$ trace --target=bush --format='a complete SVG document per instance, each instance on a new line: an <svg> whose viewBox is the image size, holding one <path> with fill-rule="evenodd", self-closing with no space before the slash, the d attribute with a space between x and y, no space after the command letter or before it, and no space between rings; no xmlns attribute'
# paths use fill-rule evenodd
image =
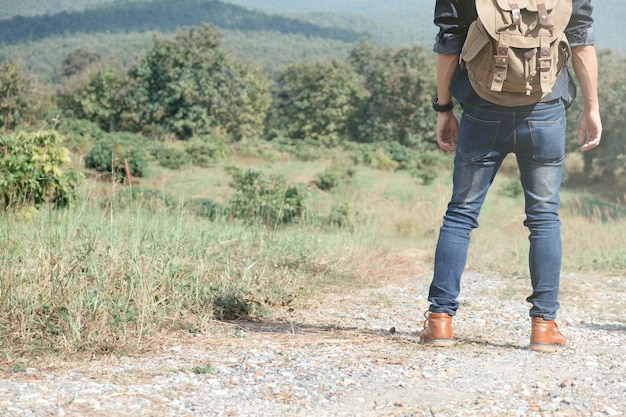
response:
<svg viewBox="0 0 626 417"><path fill-rule="evenodd" d="M336 148L329 148L325 146L320 146L320 142L311 138L307 138L300 140L294 140L286 136L285 132L278 130L274 130L268 143L278 151L280 151L279 155L289 155L301 161L312 161L327 157L329 158L336 154Z"/></svg>
<svg viewBox="0 0 626 417"><path fill-rule="evenodd" d="M509 180L499 188L498 193L500 195L512 198L520 197L523 193L523 188L519 179L512 179Z"/></svg>
<svg viewBox="0 0 626 417"><path fill-rule="evenodd" d="M22 132L17 135L0 135L0 202L5 210L21 206L38 206L49 203L56 207L64 207L70 204L76 197L76 188L85 176L74 170L62 171L63 166L70 162L69 152L65 147L61 146L62 138L56 131L40 131L35 133Z"/></svg>
<svg viewBox="0 0 626 417"><path fill-rule="evenodd" d="M201 217L206 218L210 220L214 220L221 214L226 210L218 203L206 198L198 198L196 199L192 199L185 203L185 209L195 215Z"/></svg>
<svg viewBox="0 0 626 417"><path fill-rule="evenodd" d="M304 203L305 196L304 187L301 183L290 183L281 175L266 175L258 171L251 170L243 171L237 168L231 168L230 172L233 178L232 186L236 191L229 202L229 214L235 218L247 220L255 220L269 226L275 226L279 224L296 223L303 215L305 210Z"/></svg>
<svg viewBox="0 0 626 417"><path fill-rule="evenodd" d="M406 170L414 177L421 179L422 183L429 184L437 177L437 173L439 169L450 165L450 160L451 156L438 151L419 150L396 142L382 142L374 144L366 144L360 145L346 144L345 149L349 154L353 164L363 164L377 169L392 170Z"/></svg>
<svg viewBox="0 0 626 417"><path fill-rule="evenodd" d="M93 148L89 151L85 157L85 166L96 170L99 172L108 172L113 174L116 180L123 180L126 173L126 165L128 165L130 175L141 177L145 174L148 160L143 137L129 133L111 133L105 135L101 140L97 141Z"/></svg>
<svg viewBox="0 0 626 417"><path fill-rule="evenodd" d="M94 123L84 119L68 118L62 118L56 129L64 136L64 143L71 149L79 149L88 145L90 145L99 140L104 136L104 133L99 126Z"/></svg>
<svg viewBox="0 0 626 417"><path fill-rule="evenodd" d="M320 190L328 191L343 183L349 182L355 174L355 171L353 167L345 163L339 162L335 162L327 169L322 173L317 173L315 183Z"/></svg>
<svg viewBox="0 0 626 417"><path fill-rule="evenodd" d="M338 227L344 228L351 229L356 225L358 220L359 214L355 208L348 202L344 202L340 204L333 206L329 215L326 221L328 225Z"/></svg>
<svg viewBox="0 0 626 417"><path fill-rule="evenodd" d="M387 171L394 171L398 169L400 165L393 157L382 148L378 148L375 153L372 157L370 164L371 168Z"/></svg>
<svg viewBox="0 0 626 417"><path fill-rule="evenodd" d="M168 169L177 170L191 163L192 159L188 152L177 148L167 147L161 145L152 147L151 152L154 157L161 166Z"/></svg>
<svg viewBox="0 0 626 417"><path fill-rule="evenodd" d="M209 136L204 136L192 140L185 145L185 151L191 158L191 162L195 165L204 167L209 166L225 156L228 151L228 149L224 142L216 138Z"/></svg>

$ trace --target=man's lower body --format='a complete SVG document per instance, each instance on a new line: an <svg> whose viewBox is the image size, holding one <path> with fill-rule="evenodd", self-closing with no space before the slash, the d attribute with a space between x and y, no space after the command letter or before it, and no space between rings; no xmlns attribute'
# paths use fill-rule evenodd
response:
<svg viewBox="0 0 626 417"><path fill-rule="evenodd" d="M478 226L478 217L488 190L505 157L511 153L516 154L525 200L525 225L530 231L529 268L533 292L526 300L533 305L529 312L533 322L530 347L536 350L549 350L565 342L554 322L559 305L558 298L562 251L558 210L560 204L559 195L565 151L566 122L564 106L559 102L512 108L498 106L480 107L464 106L458 135L453 178L453 191L440 232L435 254L434 273L429 292L430 307L425 330L420 336L423 342L444 346L452 337L450 324L440 324L451 320L457 311L461 277L465 267L471 231ZM435 328L447 330L436 333Z"/></svg>

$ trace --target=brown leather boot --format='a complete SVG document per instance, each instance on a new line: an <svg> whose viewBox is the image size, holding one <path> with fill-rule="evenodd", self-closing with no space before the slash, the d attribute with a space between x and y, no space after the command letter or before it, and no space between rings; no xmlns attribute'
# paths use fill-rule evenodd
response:
<svg viewBox="0 0 626 417"><path fill-rule="evenodd" d="M441 347L447 347L452 346L453 342L452 337L453 333L452 328L452 316L446 313L439 313L427 312L425 315L426 319L423 330L419 333L420 343Z"/></svg>
<svg viewBox="0 0 626 417"><path fill-rule="evenodd" d="M529 348L534 351L543 352L556 352L566 344L566 339L561 333L555 321L553 320L546 320L536 317L532 317L532 327L531 331L530 344Z"/></svg>

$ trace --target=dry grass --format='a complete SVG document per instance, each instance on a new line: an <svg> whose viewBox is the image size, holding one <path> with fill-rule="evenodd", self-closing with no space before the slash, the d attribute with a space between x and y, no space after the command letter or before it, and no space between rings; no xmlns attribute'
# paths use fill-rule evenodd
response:
<svg viewBox="0 0 626 417"><path fill-rule="evenodd" d="M311 206L322 213L341 203L352 209L351 222L344 228L325 228L315 224L272 230L231 222L207 222L185 213L180 207L142 206L100 208L99 202L116 193L120 187L87 182L84 201L78 208L64 212L42 212L30 221L2 217L3 243L0 247L0 267L4 273L0 289L0 343L6 364L23 357L42 355L83 355L151 351L174 336L215 330L217 315L226 311L242 317L267 320L288 309L307 309L307 301L321 293L329 303L332 294L384 285L400 277L413 276L431 265L437 234L451 189L447 172L428 187L404 172L386 172L360 167L353 181L332 192L312 191ZM527 231L523 226L523 203L519 198L505 197L496 192L507 181L508 165L490 193L480 220L482 226L473 233L468 268L513 278L509 291L527 292ZM604 207L583 212L580 195L565 191L563 197L564 274L573 271L622 274L626 268L623 247L626 236L626 224L621 217L608 217ZM226 200L229 194L228 177L219 166L210 170L175 172L158 170L140 185L167 191L174 197L197 196ZM281 163L276 171L307 183L330 162ZM387 309L392 300L379 297L369 303ZM315 330L325 334L334 330L321 327ZM259 160L247 160L247 166L253 167ZM347 337L367 337L357 332ZM265 163L264 169L271 171L273 167Z"/></svg>

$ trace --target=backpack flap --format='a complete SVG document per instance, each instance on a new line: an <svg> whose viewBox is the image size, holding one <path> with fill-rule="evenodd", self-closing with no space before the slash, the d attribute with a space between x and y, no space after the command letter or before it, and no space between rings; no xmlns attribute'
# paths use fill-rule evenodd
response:
<svg viewBox="0 0 626 417"><path fill-rule="evenodd" d="M566 63L569 56L569 46L563 32L570 20L572 8L572 0L476 0L476 8L479 18L470 27L461 55L461 63L468 71L469 79L476 92L483 98L494 103L508 106L525 105L537 102L550 91L558 73Z"/></svg>
<svg viewBox="0 0 626 417"><path fill-rule="evenodd" d="M488 33L496 40L500 33L508 33L514 37L512 46L519 47L530 47L529 44L535 41L538 35L545 36L544 30L549 31L551 42L558 38L568 25L572 10L572 0L476 0L476 9L479 17ZM540 46L538 41L534 47Z"/></svg>
<svg viewBox="0 0 626 417"><path fill-rule="evenodd" d="M535 12L544 9L550 12L557 7L560 0L528 0L528 4L525 8L530 11ZM500 0L498 2L502 1L504 0Z"/></svg>
<svg viewBox="0 0 626 417"><path fill-rule="evenodd" d="M510 12L513 10L517 9L519 10L528 8L529 4L532 0L496 0L499 8L504 11Z"/></svg>

